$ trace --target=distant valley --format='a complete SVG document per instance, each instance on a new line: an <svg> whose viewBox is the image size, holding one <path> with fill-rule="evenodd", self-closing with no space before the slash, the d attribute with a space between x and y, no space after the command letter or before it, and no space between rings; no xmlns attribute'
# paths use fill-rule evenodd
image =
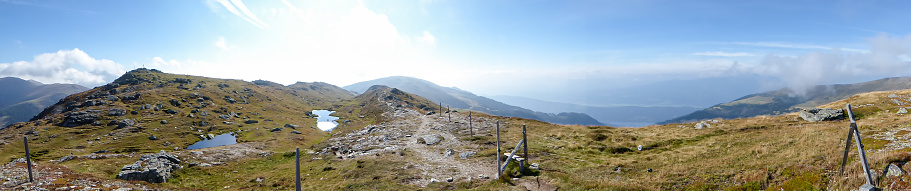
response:
<svg viewBox="0 0 911 191"><path fill-rule="evenodd" d="M526 118L561 124L596 125L602 125L604 124L586 114L573 112L546 113L510 105L485 97L476 95L470 92L454 88L449 88L440 86L428 81L412 77L392 76L358 83L342 87L347 90L359 93L363 93L370 87L374 85L384 85L395 88L421 96L437 103L442 102L443 107L450 106L454 108L475 110L484 112L495 115Z"/></svg>
<svg viewBox="0 0 911 191"><path fill-rule="evenodd" d="M555 113L558 112L576 112L588 114L599 121L605 122L620 127L641 127L646 126L677 117L699 110L699 108L684 106L615 106L607 107L589 106L540 100L531 98L515 96L491 96L491 98L501 101L505 103L538 111Z"/></svg>
<svg viewBox="0 0 911 191"><path fill-rule="evenodd" d="M662 122L662 124L691 122L706 119L722 118L726 119L745 118L763 115L778 115L792 112L799 111L803 108L813 108L828 103L844 99L856 94L877 91L889 91L907 89L911 88L911 77L898 77L894 78L886 78L867 82L850 84L819 85L812 88L808 89L804 95L800 95L788 88L781 89L748 95L727 103L723 103L676 118Z"/></svg>
<svg viewBox="0 0 911 191"><path fill-rule="evenodd" d="M29 81L13 77L0 78L0 89L4 89L0 93L0 129L13 123L29 121L33 117L37 115L46 107L57 103L60 99L72 94L84 91L90 89L79 85L71 84L45 84L35 81Z"/></svg>

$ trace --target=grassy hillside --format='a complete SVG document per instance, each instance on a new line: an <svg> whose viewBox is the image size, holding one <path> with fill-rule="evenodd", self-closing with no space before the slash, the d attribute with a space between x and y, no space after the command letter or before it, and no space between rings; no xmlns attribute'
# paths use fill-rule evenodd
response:
<svg viewBox="0 0 911 191"><path fill-rule="evenodd" d="M302 89L262 81L250 82L168 74L143 69L132 71L116 81L118 86L104 86L70 96L47 110L37 120L17 124L0 131L0 158L6 162L24 155L21 138L28 135L33 155L40 169L67 169L75 172L47 187L70 185L69 181L81 178L112 180L123 165L132 163L141 154L164 150L179 156L187 163L210 163L214 166L185 166L164 184L130 182L158 189L185 190L286 190L294 188L294 147L302 148L302 181L306 190L688 190L844 190L858 188L863 182L856 152L852 149L844 176L837 173L848 121L805 122L792 113L780 115L718 121L703 129L695 129L692 123L658 125L640 128L617 128L602 126L558 125L535 120L475 113L471 121L473 136L468 131L466 110L457 110L450 121L447 115L424 115L428 111L439 111L439 107L427 99L395 88L376 86L361 95L353 96L330 86ZM881 173L889 163L900 164L911 160L911 125L906 114L895 114L911 97L911 90L857 94L819 107L842 108L849 103L856 106L854 110L872 169L878 172L877 185L886 190L911 190L911 176L885 177ZM502 152L507 152L522 139L522 125L527 125L529 162L539 164L540 169L521 172L512 164L499 180L493 180L494 159L497 155L495 125L500 123ZM205 134L217 134L235 131L240 144L196 150L182 150ZM316 122L307 112L312 109L333 109L342 119L338 128L326 133L310 127ZM65 120L68 113L101 110L100 124L73 125ZM444 138L439 145L426 145L414 140L423 135L439 135ZM137 119L139 125L122 127L106 125L109 120ZM67 155L104 157L83 157L60 163L50 162ZM111 96L124 96L117 101L85 105L86 102L106 100ZM126 115L108 115L115 108L126 109ZM270 132L286 123L302 126ZM162 102L161 109L136 109L147 104L154 106ZM458 157L465 151L476 152L465 160ZM232 112L238 115L224 119L216 116ZM454 150L455 156L444 157L447 149ZM455 177L453 182L445 182L446 177ZM148 140L153 134L160 140ZM247 125L246 120L258 120Z"/></svg>
<svg viewBox="0 0 911 191"><path fill-rule="evenodd" d="M854 84L819 85L807 90L803 95L797 94L792 90L787 88L745 96L728 103L723 103L679 117L661 123L669 123L692 122L707 119L722 118L726 119L743 118L764 115L778 115L798 111L802 108L810 108L835 101L843 99L856 94L877 91L886 91L899 90L911 88L911 78L907 77L900 78L888 78L872 81Z"/></svg>
<svg viewBox="0 0 911 191"><path fill-rule="evenodd" d="M444 107L449 106L453 108L474 110L502 116L506 116L517 117L540 120L560 124L603 125L602 123L588 115L583 113L568 112L556 113L558 114L540 112L506 104L486 97L476 95L470 92L454 88L442 87L431 82L424 80L411 77L394 76L361 82L343 87L348 90L356 92L363 92L368 88L374 85L383 85L396 88L419 95L439 104L441 101Z"/></svg>

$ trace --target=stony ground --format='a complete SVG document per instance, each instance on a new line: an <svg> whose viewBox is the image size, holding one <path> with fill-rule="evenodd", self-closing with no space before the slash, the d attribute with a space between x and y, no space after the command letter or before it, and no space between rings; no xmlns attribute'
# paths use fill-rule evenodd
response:
<svg viewBox="0 0 911 191"><path fill-rule="evenodd" d="M148 186L143 182L137 182L114 180L101 180L78 174L67 169L67 168L48 163L33 161L33 172L34 182L28 182L28 172L26 167L25 158L15 160L0 167L0 190L114 190L118 191L139 190L169 190L166 189Z"/></svg>
<svg viewBox="0 0 911 191"><path fill-rule="evenodd" d="M482 158L475 156L477 152L494 147L493 145L483 145L459 139L470 135L471 131L478 136L489 136L495 126L494 121L478 118L473 118L472 130L468 130L468 113L451 112L451 122L449 113L428 115L414 110L397 108L383 115L390 116L395 120L376 125L368 125L364 129L341 135L336 135L327 141L330 145L316 154L329 155L344 159L354 159L364 157L373 157L389 155L396 155L409 162L409 166L404 168L418 168L422 173L422 178L412 180L412 184L424 186L434 181L469 181L473 179L490 180L496 171L496 161L493 157ZM438 142L431 140L435 138L441 139ZM405 157L406 153L414 156Z"/></svg>

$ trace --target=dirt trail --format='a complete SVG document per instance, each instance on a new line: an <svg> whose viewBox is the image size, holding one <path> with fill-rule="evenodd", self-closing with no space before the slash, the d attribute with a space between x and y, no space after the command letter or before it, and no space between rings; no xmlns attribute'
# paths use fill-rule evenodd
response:
<svg viewBox="0 0 911 191"><path fill-rule="evenodd" d="M466 159L461 159L460 156L463 152L479 152L483 146L464 141L460 141L452 132L444 128L448 122L447 118L440 117L437 115L424 115L411 120L415 120L420 121L420 125L412 126L415 130L414 136L405 142L405 148L415 152L421 158L417 160L416 166L423 171L424 175L445 182L447 178L452 177L456 180L465 179L477 179L479 175L492 176L496 170L494 159L488 159L471 156ZM425 135L439 135L444 139L435 145L427 145L422 143L418 143L418 138ZM414 183L424 186L430 183L431 179L421 179ZM452 149L451 156L445 156L445 149ZM457 118L461 118L461 114L456 114Z"/></svg>

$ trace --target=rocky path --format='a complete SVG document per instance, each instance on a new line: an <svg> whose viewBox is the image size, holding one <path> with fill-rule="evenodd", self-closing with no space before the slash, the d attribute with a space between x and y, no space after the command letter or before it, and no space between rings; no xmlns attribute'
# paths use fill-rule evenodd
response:
<svg viewBox="0 0 911 191"><path fill-rule="evenodd" d="M348 134L336 136L328 140L329 146L317 153L325 155L334 155L338 158L347 159L378 156L386 154L397 154L410 165L421 170L422 174L411 183L424 186L434 181L445 182L451 180L455 182L476 179L488 180L496 173L495 159L491 157L481 158L476 156L476 153L489 148L489 145L481 145L468 141L458 140L468 134L468 114L452 113L452 123L448 118L448 114L440 115L423 115L418 111L397 108L383 115L392 116L394 120L385 123L365 126L362 130L349 132ZM489 135L492 124L486 123L475 124L484 128L475 127L476 136L485 136Z"/></svg>
<svg viewBox="0 0 911 191"><path fill-rule="evenodd" d="M135 182L115 180L102 180L83 175L78 174L64 167L33 161L33 172L34 182L28 182L28 175L27 166L24 158L20 158L4 165L0 166L0 190L113 190L118 191L141 190L169 190L164 188L146 186L144 182Z"/></svg>

